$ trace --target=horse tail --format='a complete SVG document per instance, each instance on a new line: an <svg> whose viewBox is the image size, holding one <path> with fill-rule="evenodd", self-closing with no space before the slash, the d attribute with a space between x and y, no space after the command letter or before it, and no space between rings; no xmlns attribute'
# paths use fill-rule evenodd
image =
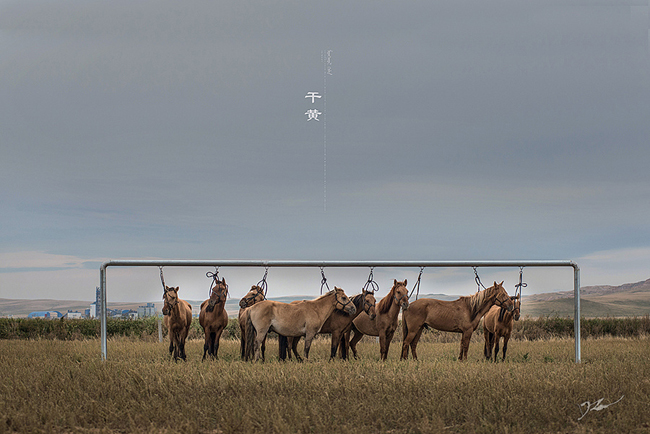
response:
<svg viewBox="0 0 650 434"><path fill-rule="evenodd" d="M254 356L254 349L256 337L256 331L251 318L249 314L248 316L245 329L246 329L245 336L246 334L245 345L245 360L252 360Z"/></svg>
<svg viewBox="0 0 650 434"><path fill-rule="evenodd" d="M283 361L286 360L287 354L288 343L288 339L287 337L282 335L278 335L279 349L279 359Z"/></svg>

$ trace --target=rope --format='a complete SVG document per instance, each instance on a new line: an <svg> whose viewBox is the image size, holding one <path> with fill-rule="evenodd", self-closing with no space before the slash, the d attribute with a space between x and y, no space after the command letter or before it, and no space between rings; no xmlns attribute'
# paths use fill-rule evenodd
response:
<svg viewBox="0 0 650 434"><path fill-rule="evenodd" d="M410 299L413 293L417 288L416 296L416 300L418 299L420 286L421 278L423 271L425 267L420 267L420 272L418 276L417 280L410 294L409 295L409 299Z"/></svg>
<svg viewBox="0 0 650 434"><path fill-rule="evenodd" d="M164 294L166 291L166 285L164 280L163 271L163 267L161 266L159 266L160 272L160 276L163 289Z"/></svg>
<svg viewBox="0 0 650 434"><path fill-rule="evenodd" d="M523 283L523 270L524 266L520 266L519 281L519 283L515 285L515 296L519 295L521 301L521 291L523 287L527 287L527 283Z"/></svg>
<svg viewBox="0 0 650 434"><path fill-rule="evenodd" d="M379 285L374 280L373 275L373 271L374 267L370 267L370 271L368 279L363 288L362 291L370 292L371 290L373 294L379 290ZM370 291L368 291L368 288L370 288Z"/></svg>
<svg viewBox="0 0 650 434"><path fill-rule="evenodd" d="M265 266L265 272L262 280L257 283L257 287L258 285L264 292L264 296L266 299L267 289L267 284L266 280L267 278L269 266Z"/></svg>
<svg viewBox="0 0 650 434"><path fill-rule="evenodd" d="M475 281L477 284L477 292L480 292L481 288L481 286L484 290L486 289L484 285L482 283L479 276L477 271L477 267L472 267L474 271L475 275Z"/></svg>
<svg viewBox="0 0 650 434"><path fill-rule="evenodd" d="M210 272L210 271L206 273L206 277L211 278L213 279L210 285L210 287L208 297L211 297L212 293L214 287L216 287L218 279L219 267L215 266L215 272Z"/></svg>
<svg viewBox="0 0 650 434"><path fill-rule="evenodd" d="M329 293L330 289L327 283L327 280L324 274L324 267L320 267L322 279L321 280L321 284L320 293L322 296L323 286L326 286Z"/></svg>

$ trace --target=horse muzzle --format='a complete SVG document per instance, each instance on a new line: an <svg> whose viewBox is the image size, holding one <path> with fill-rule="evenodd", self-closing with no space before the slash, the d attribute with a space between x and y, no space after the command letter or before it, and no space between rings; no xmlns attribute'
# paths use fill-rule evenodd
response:
<svg viewBox="0 0 650 434"><path fill-rule="evenodd" d="M356 308L354 305L350 304L344 307L344 311L349 314L353 316L356 312Z"/></svg>

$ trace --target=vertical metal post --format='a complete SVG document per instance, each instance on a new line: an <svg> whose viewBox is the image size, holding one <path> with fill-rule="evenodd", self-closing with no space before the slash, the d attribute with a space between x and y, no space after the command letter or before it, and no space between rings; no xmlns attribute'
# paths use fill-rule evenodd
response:
<svg viewBox="0 0 650 434"><path fill-rule="evenodd" d="M579 268L577 264L573 264L574 272L574 325L575 347L575 363L581 363L581 337L580 335L581 331L580 322L581 318L580 301L580 272Z"/></svg>
<svg viewBox="0 0 650 434"><path fill-rule="evenodd" d="M101 337L102 357L103 361L107 359L107 308L106 285L106 265L104 264L100 269L100 286L101 322Z"/></svg>

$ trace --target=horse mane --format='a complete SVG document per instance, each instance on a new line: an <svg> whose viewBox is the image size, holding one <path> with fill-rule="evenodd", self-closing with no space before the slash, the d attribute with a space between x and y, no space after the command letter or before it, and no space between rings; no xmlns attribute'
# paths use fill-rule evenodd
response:
<svg viewBox="0 0 650 434"><path fill-rule="evenodd" d="M378 311L378 313L385 314L388 312L392 304L392 297L394 297L397 285L395 284L394 284L389 293L384 297L377 303L376 308Z"/></svg>
<svg viewBox="0 0 650 434"><path fill-rule="evenodd" d="M326 293L322 295L315 299L314 300L314 301L319 300L325 297L332 295L335 291L336 290L331 290Z"/></svg>
<svg viewBox="0 0 650 434"><path fill-rule="evenodd" d="M473 318L477 315L480 308L484 305L485 299L494 295L497 289L493 286L481 291L476 293L469 296L462 296L461 298L466 304L470 310L471 318Z"/></svg>
<svg viewBox="0 0 650 434"><path fill-rule="evenodd" d="M364 294L362 293L360 294L358 294L351 298L351 300L358 312L361 308L362 310L363 304Z"/></svg>

